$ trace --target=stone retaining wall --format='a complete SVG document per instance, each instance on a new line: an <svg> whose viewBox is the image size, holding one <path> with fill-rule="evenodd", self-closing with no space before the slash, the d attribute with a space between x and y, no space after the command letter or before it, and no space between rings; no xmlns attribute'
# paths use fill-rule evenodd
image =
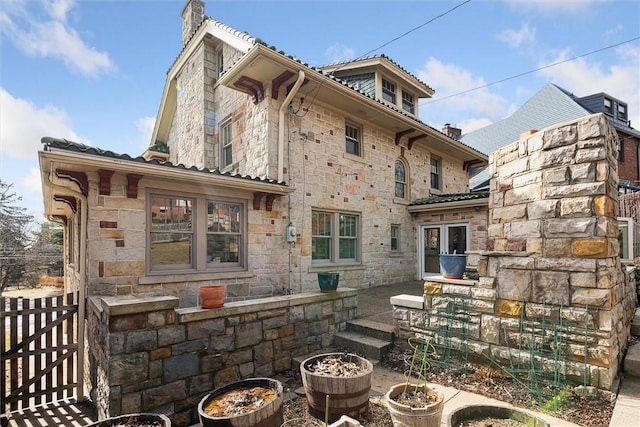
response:
<svg viewBox="0 0 640 427"><path fill-rule="evenodd" d="M569 378L607 389L612 387L626 346L635 305L632 270L622 269L619 256L617 215L618 211L616 144L616 133L601 114L540 131L499 150L490 156L491 175L487 250L470 254L471 263L477 267L479 281L446 281L426 278L424 290L424 310L419 310L398 306L395 311L401 337L435 333L430 317L453 301L465 306L464 320L470 351L507 366L516 349L521 357L548 356L557 359L543 361L541 370L561 369ZM529 340L541 348L531 351ZM562 351L553 351L560 341L563 347Z"/></svg>
<svg viewBox="0 0 640 427"><path fill-rule="evenodd" d="M86 383L90 388L90 395L97 407L100 419L121 414L141 412L158 412L170 415L174 426L186 426L197 422L197 405L206 394L228 383L251 377L268 377L291 368L292 358L317 351L330 345L334 334L345 329L347 321L356 317L357 291L345 288L333 293L311 293L229 303L220 309L178 308L178 297L93 297L89 299L87 317L87 353L85 363Z"/></svg>

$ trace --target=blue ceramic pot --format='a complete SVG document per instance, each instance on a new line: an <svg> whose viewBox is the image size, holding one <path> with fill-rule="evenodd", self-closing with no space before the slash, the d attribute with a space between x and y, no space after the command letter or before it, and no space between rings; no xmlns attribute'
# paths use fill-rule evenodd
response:
<svg viewBox="0 0 640 427"><path fill-rule="evenodd" d="M339 272L327 272L325 273L318 273L318 282L321 292L335 292L338 286L339 282Z"/></svg>
<svg viewBox="0 0 640 427"><path fill-rule="evenodd" d="M444 278L457 279L462 279L465 270L466 264L466 254L441 254L439 257L440 265L440 269L441 273Z"/></svg>

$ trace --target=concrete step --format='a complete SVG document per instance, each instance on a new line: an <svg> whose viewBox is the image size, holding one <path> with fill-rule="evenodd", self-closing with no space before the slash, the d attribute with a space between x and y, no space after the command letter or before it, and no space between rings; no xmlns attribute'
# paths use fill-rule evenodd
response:
<svg viewBox="0 0 640 427"><path fill-rule="evenodd" d="M640 342L637 342L628 348L623 364L623 369L626 376L640 377Z"/></svg>
<svg viewBox="0 0 640 427"><path fill-rule="evenodd" d="M640 336L640 307L636 309L635 314L632 320L631 329L631 335L636 336Z"/></svg>
<svg viewBox="0 0 640 427"><path fill-rule="evenodd" d="M385 354L390 351L393 346L393 342L369 336L358 332L349 331L345 331L336 334L334 337L333 345L351 352L355 353L364 357L376 365Z"/></svg>
<svg viewBox="0 0 640 427"><path fill-rule="evenodd" d="M359 319L354 319L347 322L346 327L347 331L358 333L382 340L394 342L394 327L385 323L377 322L364 317Z"/></svg>

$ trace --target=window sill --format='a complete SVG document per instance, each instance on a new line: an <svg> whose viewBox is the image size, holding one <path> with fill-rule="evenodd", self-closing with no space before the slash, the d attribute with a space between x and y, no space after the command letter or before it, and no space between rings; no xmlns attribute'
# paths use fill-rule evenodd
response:
<svg viewBox="0 0 640 427"><path fill-rule="evenodd" d="M323 265L318 265L310 266L307 271L308 273L312 273L334 271L338 270L341 271L346 271L363 270L366 268L360 264L325 264Z"/></svg>
<svg viewBox="0 0 640 427"><path fill-rule="evenodd" d="M402 252L398 251L390 251L388 254L389 257L392 258L401 258L404 256Z"/></svg>
<svg viewBox="0 0 640 427"><path fill-rule="evenodd" d="M138 278L138 284L144 285L147 284L154 284L169 283L189 281L215 280L219 280L241 278L250 278L255 275L250 271L244 270L239 270L237 271L225 271L215 272L209 271L194 273L196 272L191 272L182 274L178 273L169 273L155 272Z"/></svg>
<svg viewBox="0 0 640 427"><path fill-rule="evenodd" d="M365 159L361 156L359 156L345 152L344 154L343 152L343 158L349 160L355 161L361 163L366 164L366 163Z"/></svg>
<svg viewBox="0 0 640 427"><path fill-rule="evenodd" d="M393 199L393 203L396 204L404 205L405 206L409 205L409 200L397 197L394 197Z"/></svg>

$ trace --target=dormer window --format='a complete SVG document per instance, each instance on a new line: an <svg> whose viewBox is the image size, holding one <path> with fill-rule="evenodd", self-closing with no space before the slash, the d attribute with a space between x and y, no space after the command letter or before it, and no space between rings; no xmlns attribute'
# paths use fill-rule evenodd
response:
<svg viewBox="0 0 640 427"><path fill-rule="evenodd" d="M395 105L396 103L396 89L395 84L385 79L382 79L382 98L386 101Z"/></svg>
<svg viewBox="0 0 640 427"><path fill-rule="evenodd" d="M612 107L612 103L610 99L606 98L604 100L604 112L608 114L612 114L613 112Z"/></svg>
<svg viewBox="0 0 640 427"><path fill-rule="evenodd" d="M413 95L403 90L402 93L402 109L407 112L411 114L415 114L414 105L414 99Z"/></svg>
<svg viewBox="0 0 640 427"><path fill-rule="evenodd" d="M618 118L621 120L627 120L627 118L626 105L620 104L618 104Z"/></svg>

